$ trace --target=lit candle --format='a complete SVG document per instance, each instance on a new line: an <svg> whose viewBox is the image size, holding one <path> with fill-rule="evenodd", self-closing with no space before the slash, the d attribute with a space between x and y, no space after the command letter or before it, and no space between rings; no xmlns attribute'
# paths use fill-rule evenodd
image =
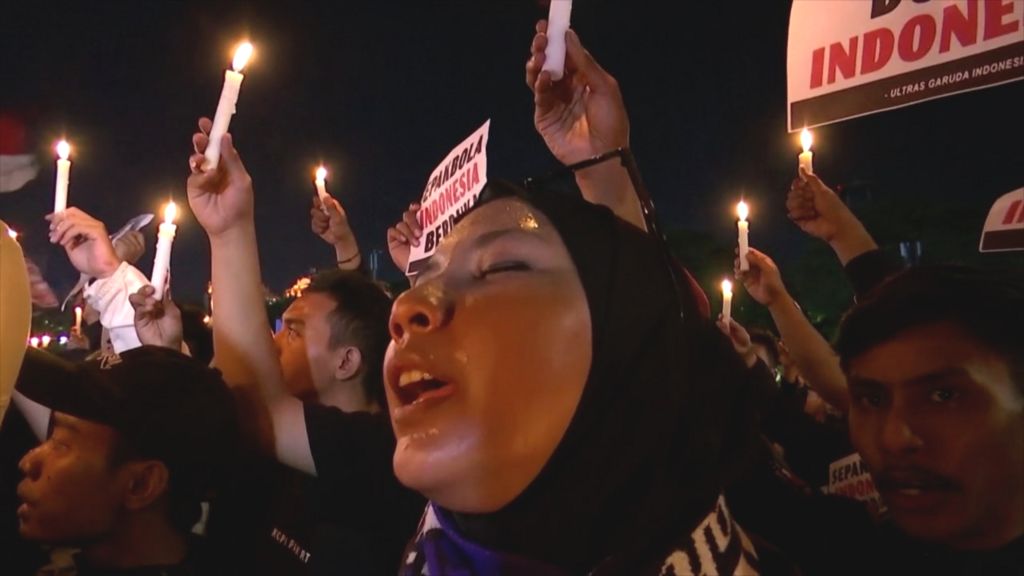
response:
<svg viewBox="0 0 1024 576"><path fill-rule="evenodd" d="M731 317L731 310L733 293L732 290L732 283L728 280L723 280L721 286L723 297L722 320L727 324L729 324Z"/></svg>
<svg viewBox="0 0 1024 576"><path fill-rule="evenodd" d="M17 240L18 236L18 233L14 230L12 228L8 228L8 234L12 239Z"/></svg>
<svg viewBox="0 0 1024 576"><path fill-rule="evenodd" d="M54 213L63 212L67 206L67 202L69 179L69 172L71 163L69 159L70 150L70 146L67 141L61 140L57 145L56 149L58 154L54 204Z"/></svg>
<svg viewBox="0 0 1024 576"><path fill-rule="evenodd" d="M75 315L75 319L74 330L76 334L81 334L81 327L83 315L83 310L81 306L76 306L74 310Z"/></svg>
<svg viewBox="0 0 1024 576"><path fill-rule="evenodd" d="M47 334L44 334L40 340L41 347L45 349L46 348L48 348L52 340L51 336Z"/></svg>
<svg viewBox="0 0 1024 576"><path fill-rule="evenodd" d="M803 151L799 156L799 166L804 168L807 173L813 173L813 154L810 149L813 143L813 137L811 132L805 128L801 132L800 138Z"/></svg>
<svg viewBox="0 0 1024 576"><path fill-rule="evenodd" d="M328 214L326 198L329 196L326 189L325 180L327 175L327 171L325 167L321 166L316 170L315 179L315 183L318 195L321 202L323 213Z"/></svg>
<svg viewBox="0 0 1024 576"><path fill-rule="evenodd" d="M177 208L173 201L167 204L164 211L164 222L159 226L156 252L151 281L154 291L153 297L157 300L162 300L164 287L167 282L169 270L172 244L176 231L176 226L173 222L176 216Z"/></svg>
<svg viewBox="0 0 1024 576"><path fill-rule="evenodd" d="M40 344L40 338L34 336L30 338L30 345L34 348L38 348Z"/></svg>
<svg viewBox="0 0 1024 576"><path fill-rule="evenodd" d="M572 0L551 0L549 11L547 32L546 33L548 41L545 51L545 60L542 70L549 72L553 81L558 81L563 77L564 71L566 47L565 42L565 35L569 27L572 8Z"/></svg>
<svg viewBox="0 0 1024 576"><path fill-rule="evenodd" d="M215 170L219 163L221 140L223 136L228 130L232 116L235 112L241 83L244 78L241 72L253 52L253 48L250 43L244 42L236 49L233 61L232 70L225 70L225 79L209 137L209 142L205 151L205 159L203 170Z"/></svg>
<svg viewBox="0 0 1024 576"><path fill-rule="evenodd" d="M745 202L740 201L737 206L737 214L739 218L738 225L738 242L739 250L740 270L745 271L749 270L748 254L749 248L749 240L748 236L749 230L749 224L747 220L749 213L749 208Z"/></svg>

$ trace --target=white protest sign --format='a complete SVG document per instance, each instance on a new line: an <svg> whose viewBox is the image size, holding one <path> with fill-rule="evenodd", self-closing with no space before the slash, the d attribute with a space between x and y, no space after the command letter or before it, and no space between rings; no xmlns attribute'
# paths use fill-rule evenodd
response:
<svg viewBox="0 0 1024 576"><path fill-rule="evenodd" d="M830 463L828 485L823 491L828 494L838 495L866 503L873 515L878 516L885 511L885 506L870 474L859 453L854 453Z"/></svg>
<svg viewBox="0 0 1024 576"><path fill-rule="evenodd" d="M794 0L790 17L788 45L788 127L793 131L896 108L940 97L1024 79L1024 0Z"/></svg>
<svg viewBox="0 0 1024 576"><path fill-rule="evenodd" d="M1024 250L1024 187L1008 193L997 199L989 213L984 226L979 248L979 252L988 252Z"/></svg>
<svg viewBox="0 0 1024 576"><path fill-rule="evenodd" d="M489 135L490 119L451 151L432 173L423 192L417 217L424 232L418 246L412 246L406 272L410 276L417 274L428 261L442 239L450 233L458 217L467 212L476 202L487 181L487 165L486 148Z"/></svg>

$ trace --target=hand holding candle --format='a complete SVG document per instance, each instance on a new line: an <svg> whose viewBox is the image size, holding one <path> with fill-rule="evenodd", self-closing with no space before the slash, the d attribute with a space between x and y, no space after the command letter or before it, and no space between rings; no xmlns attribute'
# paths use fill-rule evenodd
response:
<svg viewBox="0 0 1024 576"><path fill-rule="evenodd" d="M547 31L548 42L545 51L545 59L542 70L550 73L552 81L561 80L564 74L566 48L565 41L565 33L569 29L572 7L572 0L551 0L550 4Z"/></svg>
<svg viewBox="0 0 1024 576"><path fill-rule="evenodd" d="M176 231L176 226L173 222L176 216L177 208L173 201L167 204L164 211L164 222L159 226L157 246L151 281L154 289L153 297L158 301L162 300L164 288L167 283L169 272L171 250Z"/></svg>
<svg viewBox="0 0 1024 576"><path fill-rule="evenodd" d="M739 250L740 270L745 271L749 270L749 263L747 257L749 249L749 224L747 220L749 213L749 209L746 203L742 201L737 204L738 225L738 242Z"/></svg>
<svg viewBox="0 0 1024 576"><path fill-rule="evenodd" d="M228 130L232 116L235 112L241 83L244 78L241 72L251 56L254 48L249 42L244 42L236 49L233 61L233 70L226 70L224 83L211 130L209 134L209 142L205 151L205 161L202 167L204 171L215 170L219 163L220 155L221 139Z"/></svg>
<svg viewBox="0 0 1024 576"><path fill-rule="evenodd" d="M315 183L318 196L320 200L322 209L324 214L328 214L327 204L326 200L329 195L326 190L325 181L327 175L327 171L325 167L321 166L316 170Z"/></svg>
<svg viewBox="0 0 1024 576"><path fill-rule="evenodd" d="M733 298L732 283L728 280L722 280L721 287L723 297L722 320L727 326L729 323L731 318L732 296Z"/></svg>
<svg viewBox="0 0 1024 576"><path fill-rule="evenodd" d="M807 173L813 173L813 152L810 150L813 143L813 137L811 132L805 128L801 132L800 138L803 151L798 157L799 167L804 168Z"/></svg>
<svg viewBox="0 0 1024 576"><path fill-rule="evenodd" d="M65 210L67 206L70 167L71 163L69 159L70 151L70 146L67 141L62 140L56 145L56 150L58 155L54 202L54 213L58 213Z"/></svg>

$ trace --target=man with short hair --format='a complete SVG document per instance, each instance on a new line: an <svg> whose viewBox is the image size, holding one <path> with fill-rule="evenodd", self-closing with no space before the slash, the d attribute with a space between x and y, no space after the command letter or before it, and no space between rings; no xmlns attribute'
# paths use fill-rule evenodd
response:
<svg viewBox="0 0 1024 576"><path fill-rule="evenodd" d="M201 517L201 503L211 498L221 485L222 477L237 450L238 435L233 397L218 373L171 349L146 346L123 352L120 357L84 364L62 381L28 378L19 383L19 390L26 398L53 409L45 442L24 455L19 466L24 477L17 487L19 531L25 539L47 544L82 548L75 561L78 574L197 574L218 567L190 531Z"/></svg>
<svg viewBox="0 0 1024 576"><path fill-rule="evenodd" d="M920 573L1020 574L1024 563L1024 330L1024 280L1019 273L1001 274L956 266L933 266L908 269L887 281L863 298L844 318L836 345L848 380L850 396L849 423L851 439L873 475L898 531L892 557L904 562L895 568Z"/></svg>

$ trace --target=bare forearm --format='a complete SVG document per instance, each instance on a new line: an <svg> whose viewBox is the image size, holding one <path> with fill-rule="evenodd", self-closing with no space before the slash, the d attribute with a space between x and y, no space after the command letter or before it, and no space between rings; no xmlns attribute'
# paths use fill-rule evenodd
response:
<svg viewBox="0 0 1024 576"><path fill-rule="evenodd" d="M783 340L791 354L795 363L810 384L827 402L844 411L848 404L848 395L845 377L840 367L839 360L831 347L821 334L816 330L788 294L768 307Z"/></svg>
<svg viewBox="0 0 1024 576"><path fill-rule="evenodd" d="M847 216L847 221L842 228L829 243L843 266L857 256L878 248L876 243L859 220L851 213Z"/></svg>
<svg viewBox="0 0 1024 576"><path fill-rule="evenodd" d="M576 182L584 198L591 203L606 206L612 210L616 215L642 230L646 230L646 226L638 197L625 167L618 163L611 162L590 167L576 172Z"/></svg>
<svg viewBox="0 0 1024 576"><path fill-rule="evenodd" d="M211 248L213 295L213 308L216 312L213 332L217 367L222 371L226 382L233 385L257 385L266 402L284 394L283 377L267 321L254 226L250 226L211 239Z"/></svg>

